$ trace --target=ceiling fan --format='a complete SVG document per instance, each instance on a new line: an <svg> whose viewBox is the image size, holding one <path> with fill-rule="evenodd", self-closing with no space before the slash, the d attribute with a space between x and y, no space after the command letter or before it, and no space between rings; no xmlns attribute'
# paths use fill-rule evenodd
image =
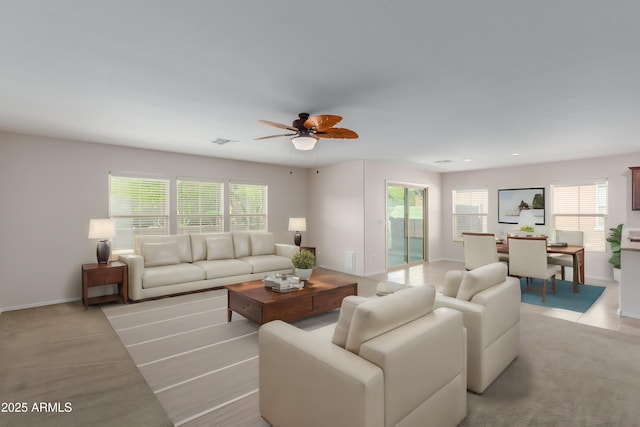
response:
<svg viewBox="0 0 640 427"><path fill-rule="evenodd" d="M293 136L291 140L295 148L299 150L312 150L319 138L344 139L354 139L358 138L358 134L350 129L332 127L342 120L342 117L334 115L321 115L311 116L307 113L300 113L297 119L293 121L291 126L265 120L259 120L260 123L291 131L291 133L267 136L255 139L259 140L287 136Z"/></svg>

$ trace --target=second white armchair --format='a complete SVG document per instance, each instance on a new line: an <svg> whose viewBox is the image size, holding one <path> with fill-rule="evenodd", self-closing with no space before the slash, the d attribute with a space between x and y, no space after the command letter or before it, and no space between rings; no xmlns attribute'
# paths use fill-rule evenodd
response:
<svg viewBox="0 0 640 427"><path fill-rule="evenodd" d="M520 315L521 293L519 280L507 276L507 265L499 262L480 267L470 271L451 271L446 273L443 294L436 297L436 307L446 307L455 309L463 313L465 326L467 330L467 389L481 394L518 355L520 336Z"/></svg>

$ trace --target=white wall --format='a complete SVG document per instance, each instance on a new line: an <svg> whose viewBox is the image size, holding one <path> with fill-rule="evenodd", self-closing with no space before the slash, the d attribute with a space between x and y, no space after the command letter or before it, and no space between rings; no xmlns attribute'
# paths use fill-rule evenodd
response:
<svg viewBox="0 0 640 427"><path fill-rule="evenodd" d="M498 223L497 212L498 203L497 198L498 188L546 187L546 203L549 207L550 185L557 182L567 182L601 178L607 178L609 186L609 208L607 229L621 223L640 228L640 211L631 211L631 181L629 167L640 165L640 152L629 155L606 157L523 166L444 174L442 179L443 245L445 259L463 260L462 244L452 240L452 209L451 190L458 188L476 188L480 186L487 186L489 191L489 204L488 231L500 235L515 228L511 225ZM606 253L595 253L587 252L585 260L585 276L597 278L612 278L612 267L607 261L610 256ZM536 226L536 232L549 233L551 217L547 209L546 226Z"/></svg>
<svg viewBox="0 0 640 427"><path fill-rule="evenodd" d="M81 295L81 264L95 261L96 241L87 239L89 219L108 217L108 175L111 170L140 172L165 176L174 179L178 176L209 178L235 179L268 184L269 230L273 232L277 242L293 243L293 233L287 230L289 216L308 216L306 197L300 204L300 196L308 192L308 172L302 169L120 147L108 145L0 133L0 303L0 310L38 305L79 299Z"/></svg>
<svg viewBox="0 0 640 427"><path fill-rule="evenodd" d="M640 227L640 212L630 211L630 166L640 166L640 154L537 165L445 174L424 171L419 166L381 161L356 161L310 170L97 144L0 133L0 310L80 299L80 264L95 261L95 241L87 239L89 219L108 216L108 174L110 170L150 173L174 179L178 176L233 179L267 183L269 187L269 227L278 242L293 242L293 233L287 230L289 216L306 216L309 230L303 234L303 245L317 246L319 265L345 272L344 251L356 252L355 274L372 275L386 270L386 182L399 182L423 185L428 188L428 256L430 261L441 259L463 260L461 244L451 240L451 189L485 185L489 188L490 204L489 231L499 234L510 227L497 222L497 189L542 186L548 188L554 182L607 177L609 184L609 225L625 224L632 227ZM591 277L612 277L607 254L587 253L586 274Z"/></svg>
<svg viewBox="0 0 640 427"><path fill-rule="evenodd" d="M364 275L364 182L363 178L364 166L364 161L354 161L321 168L309 171L309 208L311 220L308 224L309 238L308 244L316 247L318 265L334 270ZM355 269L351 271L345 268L345 255L347 251L356 253Z"/></svg>
<svg viewBox="0 0 640 427"><path fill-rule="evenodd" d="M418 166L395 162L375 161L365 161L365 180L364 197L365 209L364 215L365 221L364 243L365 253L365 274L369 275L387 272L386 255L386 222L387 218L386 195L387 183L395 183L416 185L427 188L428 205L426 210L427 232L427 258L432 261L442 258L441 208L441 174L422 170Z"/></svg>
<svg viewBox="0 0 640 427"><path fill-rule="evenodd" d="M386 182L407 183L421 185L428 188L428 255L430 260L442 258L441 240L440 185L441 174L425 171L414 165L394 162L376 161L353 161L347 163L321 168L317 172L311 170L309 175L310 191L310 212L312 220L309 230L311 241L318 251L318 262L321 266L339 271L347 271L345 267L345 252L353 250L356 254L356 267L354 273L366 276L386 271Z"/></svg>

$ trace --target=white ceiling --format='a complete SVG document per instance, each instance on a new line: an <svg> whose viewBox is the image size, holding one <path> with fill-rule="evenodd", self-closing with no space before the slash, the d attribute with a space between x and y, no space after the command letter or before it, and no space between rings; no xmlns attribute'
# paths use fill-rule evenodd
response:
<svg viewBox="0 0 640 427"><path fill-rule="evenodd" d="M454 171L626 153L640 150L640 2L633 0L447 1L419 0L377 1L235 0L0 0L0 130L243 160L310 167L358 159L381 159L413 162L433 171ZM259 123L258 118L288 124L301 112L343 115L340 125L360 133L359 140L321 140L312 152L295 151L286 137L254 141L258 137L285 132ZM210 142L218 138L233 140L223 146Z"/></svg>

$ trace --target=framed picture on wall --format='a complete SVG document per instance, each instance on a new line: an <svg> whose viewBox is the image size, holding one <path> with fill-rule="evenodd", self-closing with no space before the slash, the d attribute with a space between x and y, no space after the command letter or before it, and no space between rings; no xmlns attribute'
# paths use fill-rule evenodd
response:
<svg viewBox="0 0 640 427"><path fill-rule="evenodd" d="M535 225L545 225L545 188L541 187L537 188L500 189L498 189L498 223L518 224L520 213L524 208L532 211L536 219Z"/></svg>

